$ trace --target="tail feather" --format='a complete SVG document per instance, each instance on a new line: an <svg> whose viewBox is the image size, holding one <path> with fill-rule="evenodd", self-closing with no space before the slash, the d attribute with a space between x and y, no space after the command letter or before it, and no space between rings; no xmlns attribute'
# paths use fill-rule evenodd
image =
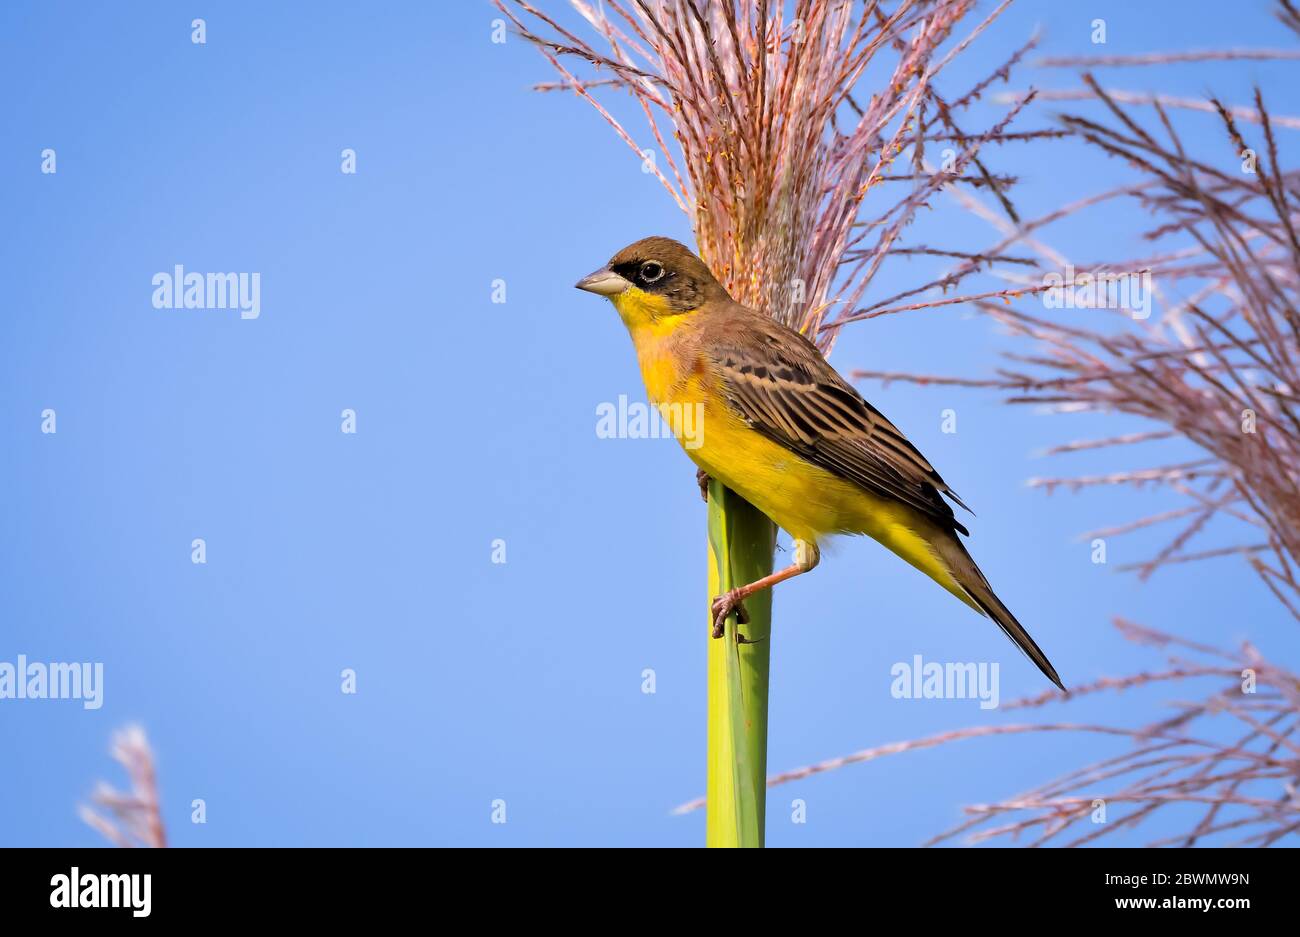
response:
<svg viewBox="0 0 1300 937"><path fill-rule="evenodd" d="M1052 664L1027 631L996 595L978 567L959 541L954 536L945 555L950 572L975 608L996 622L1001 629L1040 670L1062 691L1066 689Z"/></svg>

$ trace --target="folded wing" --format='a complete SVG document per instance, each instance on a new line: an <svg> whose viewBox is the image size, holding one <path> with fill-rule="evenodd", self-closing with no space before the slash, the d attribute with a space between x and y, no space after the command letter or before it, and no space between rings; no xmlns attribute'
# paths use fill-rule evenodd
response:
<svg viewBox="0 0 1300 937"><path fill-rule="evenodd" d="M894 499L916 509L945 528L967 534L940 493L965 507L920 452L825 361L817 348L800 335L756 314L744 330L712 343L714 359L732 406L754 429L807 460L879 497Z"/></svg>

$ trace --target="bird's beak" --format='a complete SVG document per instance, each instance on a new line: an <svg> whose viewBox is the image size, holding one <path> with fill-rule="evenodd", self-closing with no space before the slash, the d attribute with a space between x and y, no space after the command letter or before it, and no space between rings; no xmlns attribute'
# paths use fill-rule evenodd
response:
<svg viewBox="0 0 1300 937"><path fill-rule="evenodd" d="M613 296L621 293L632 285L628 280L606 267L598 270L584 277L575 284L575 288L606 296Z"/></svg>

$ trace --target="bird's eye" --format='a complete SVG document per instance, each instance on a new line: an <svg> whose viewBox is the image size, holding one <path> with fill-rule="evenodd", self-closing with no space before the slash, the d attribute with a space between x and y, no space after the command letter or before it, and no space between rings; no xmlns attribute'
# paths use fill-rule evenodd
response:
<svg viewBox="0 0 1300 937"><path fill-rule="evenodd" d="M642 264L639 273L639 278L645 283L653 283L660 279L664 274L664 268L658 262L649 261Z"/></svg>

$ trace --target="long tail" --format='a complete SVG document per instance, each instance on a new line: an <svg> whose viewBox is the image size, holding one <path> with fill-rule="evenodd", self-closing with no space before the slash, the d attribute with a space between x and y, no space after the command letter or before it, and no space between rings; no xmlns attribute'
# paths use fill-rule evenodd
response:
<svg viewBox="0 0 1300 937"><path fill-rule="evenodd" d="M993 619L1004 632L1041 671L1062 691L1066 690L1054 667L1026 630L996 595L973 559L955 536L950 536L940 545L940 553L950 573L966 596L958 595L978 611Z"/></svg>

